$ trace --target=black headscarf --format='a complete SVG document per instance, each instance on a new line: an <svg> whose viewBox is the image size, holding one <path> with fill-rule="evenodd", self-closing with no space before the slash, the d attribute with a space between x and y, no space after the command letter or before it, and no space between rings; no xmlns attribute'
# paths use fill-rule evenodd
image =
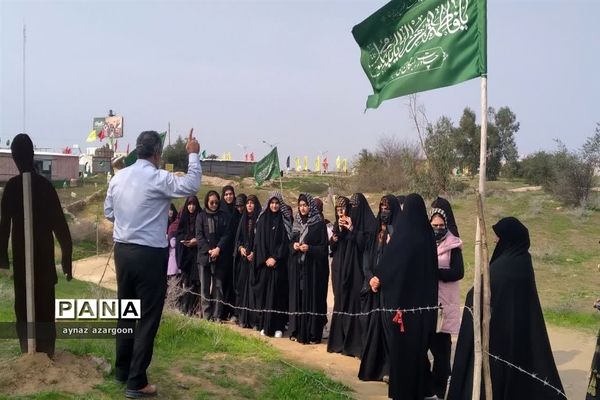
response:
<svg viewBox="0 0 600 400"><path fill-rule="evenodd" d="M277 192L271 192L267 198L267 200L258 218L256 236L256 265L264 264L267 259L272 256L276 257L285 250L283 247L287 246L291 233L291 223L286 215L284 215L284 202L281 193ZM279 200L280 208L277 212L270 211L270 202L275 198Z"/></svg>
<svg viewBox="0 0 600 400"><path fill-rule="evenodd" d="M259 200L256 196L251 194L246 197L245 205L249 202L253 202L255 207L252 215L248 214L246 207L245 207L243 212L241 218L238 230L238 237L245 243L241 243L246 249L253 250L254 242L256 222L261 211L261 206ZM239 239L235 241L237 243Z"/></svg>
<svg viewBox="0 0 600 400"><path fill-rule="evenodd" d="M513 256L527 254L530 246L529 233L527 228L515 217L506 217L497 222L492 228L500 240L497 243L490 261L491 264L493 262L506 252L508 255Z"/></svg>
<svg viewBox="0 0 600 400"><path fill-rule="evenodd" d="M247 196L243 193L239 194L238 194L235 199L235 207L245 206L247 198ZM242 212L243 214L243 211Z"/></svg>
<svg viewBox="0 0 600 400"><path fill-rule="evenodd" d="M378 228L377 225L377 221L373 212L369 205L367 200L362 193L355 193L350 197L350 202L352 207L351 214L353 229L371 234L375 234Z"/></svg>
<svg viewBox="0 0 600 400"><path fill-rule="evenodd" d="M456 237L460 237L458 229L453 212L452 208L448 200L441 197L437 197L431 204L431 208L437 208L441 209L445 212L446 216L446 225L449 231Z"/></svg>
<svg viewBox="0 0 600 400"><path fill-rule="evenodd" d="M402 212L398 198L391 194L387 195L383 196L381 200L386 199L388 203L388 208L390 211L390 215L388 221L388 225L392 226L394 222L399 218ZM377 215L377 219L381 225L381 204Z"/></svg>
<svg viewBox="0 0 600 400"><path fill-rule="evenodd" d="M235 203L236 203L235 199L236 197L234 188L230 185L227 185L223 186L221 195L220 200L220 209L224 211L230 215L235 211ZM225 192L229 190L233 191L233 201L229 204L225 202Z"/></svg>
<svg viewBox="0 0 600 400"><path fill-rule="evenodd" d="M187 197L182 210L180 221L177 233L177 237L183 237L183 239L188 240L195 237L195 224L198 213L202 210L200 206L198 198L194 196ZM194 213L190 214L187 208L190 203L194 203L196 205L196 209Z"/></svg>
<svg viewBox="0 0 600 400"><path fill-rule="evenodd" d="M221 199L218 193L219 192L213 191L215 190L211 190L206 193L204 200L205 212L208 214L214 214L216 211L211 211L208 204L210 196L216 196L218 203L219 201L219 206L217 209L217 212L220 208L221 203Z"/></svg>

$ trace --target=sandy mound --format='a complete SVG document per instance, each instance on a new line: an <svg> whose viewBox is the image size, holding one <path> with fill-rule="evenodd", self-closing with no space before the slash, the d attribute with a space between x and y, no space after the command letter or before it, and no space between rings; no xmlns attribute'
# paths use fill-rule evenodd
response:
<svg viewBox="0 0 600 400"><path fill-rule="evenodd" d="M511 189L508 191L513 192L523 192L538 191L542 190L542 186L526 186L528 187L523 187Z"/></svg>
<svg viewBox="0 0 600 400"><path fill-rule="evenodd" d="M12 360L5 362L0 370L0 394L25 395L47 391L56 391L83 394L92 390L93 386L103 382L103 376L99 368L99 361L88 356L78 356L65 352L56 352L54 360L50 360L45 353L38 353L31 355L26 354Z"/></svg>
<svg viewBox="0 0 600 400"><path fill-rule="evenodd" d="M234 181L225 179L219 177L203 175L202 178L202 184L204 184L212 186L222 187L226 185L232 185L232 186L236 185Z"/></svg>

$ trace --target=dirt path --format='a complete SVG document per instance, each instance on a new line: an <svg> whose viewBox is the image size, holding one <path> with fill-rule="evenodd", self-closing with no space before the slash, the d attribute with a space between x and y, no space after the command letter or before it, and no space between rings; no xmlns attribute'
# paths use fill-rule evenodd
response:
<svg viewBox="0 0 600 400"><path fill-rule="evenodd" d="M285 339L264 338L275 347L283 352L294 365L321 369L330 377L348 386L354 390L356 399L365 399L380 400L387 399L387 385L379 382L361 382L357 377L360 360L341 355L327 353L326 344L312 345L301 345ZM595 336L570 329L548 326L550 339L558 369L568 398L573 400L584 399L589 371L596 341ZM116 282L114 270L114 265L112 261L107 265L107 254L78 261L74 263L74 275L76 279L98 283L105 269L107 270L102 281L102 286L116 290ZM228 325L232 329L245 335L258 336L257 332L232 325ZM331 291L328 300L331 308L333 304Z"/></svg>

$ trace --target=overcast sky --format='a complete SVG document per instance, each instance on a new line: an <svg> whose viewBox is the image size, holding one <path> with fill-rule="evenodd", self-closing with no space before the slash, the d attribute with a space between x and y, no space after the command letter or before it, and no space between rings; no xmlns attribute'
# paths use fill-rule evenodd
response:
<svg viewBox="0 0 600 400"><path fill-rule="evenodd" d="M202 146L210 153L232 152L234 159L243 158L243 145L261 157L270 149L263 141L278 145L280 156L316 156L319 152L351 158L363 148L373 148L381 135L396 135L399 139L417 140L416 133L408 117L405 97L386 101L377 109L364 112L366 97L373 92L359 62L360 51L351 34L351 28L387 2L381 0L299 1L0 1L0 102L0 140L2 144L23 130L22 50L23 24L27 25L26 129L38 147L58 149L78 143L84 149L93 117L106 115L110 108L124 117L125 138L118 145L122 149L144 130L164 131L171 122L172 139L194 127ZM555 149L555 137L575 149L593 134L596 122L600 120L600 0L525 1L488 0L488 42L489 106L510 106L522 125L516 139L520 153ZM446 114L456 123L467 105L480 114L480 80L476 79L455 86L422 93L419 98L432 121Z"/></svg>

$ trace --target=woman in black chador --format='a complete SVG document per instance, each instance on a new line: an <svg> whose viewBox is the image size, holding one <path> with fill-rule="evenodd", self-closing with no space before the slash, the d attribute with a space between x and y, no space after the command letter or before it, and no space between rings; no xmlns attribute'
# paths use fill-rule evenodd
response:
<svg viewBox="0 0 600 400"><path fill-rule="evenodd" d="M255 242L256 222L261 209L260 203L258 199L255 195L248 195L236 237L235 246L236 251L235 262L237 274L234 282L236 290L236 306L241 307L237 311L237 322L241 327L248 328L252 328L256 326L256 314L243 308L256 309L256 304L252 288L252 284L254 280Z"/></svg>
<svg viewBox="0 0 600 400"><path fill-rule="evenodd" d="M363 268L363 258L366 245L370 242L377 229L376 219L363 194L355 193L350 200L344 197L338 197L336 204L336 218L330 243L331 250L333 254L332 271L332 285L334 293L334 313L332 318L327 350L330 352L341 353L349 356L360 357L362 352L363 333L361 327L361 321L357 316L345 315L339 313L357 314L361 312L360 295L364 279Z"/></svg>
<svg viewBox="0 0 600 400"><path fill-rule="evenodd" d="M365 277L361 295L362 311L369 312L375 309L385 308L380 291L372 289L370 283L374 276L375 268L379 262L384 251L389 243L394 232L393 222L400 217L400 205L396 197L392 195L387 195L381 198L377 217L379 228L371 243L366 248L363 268ZM391 340L391 331L392 326L388 313L374 312L363 318L365 327L363 350L358 378L365 381L379 381L389 377L389 356Z"/></svg>
<svg viewBox="0 0 600 400"><path fill-rule="evenodd" d="M291 215L287 214L288 210L284 205L283 196L278 192L273 192L268 196L266 204L258 218L255 239L256 258L255 263L255 281L253 287L256 298L256 305L259 310L276 310L285 312L288 308L288 279L287 274L289 247L291 232ZM287 318L284 313L261 312L258 317L258 327L263 335L269 336L282 337Z"/></svg>
<svg viewBox="0 0 600 400"><path fill-rule="evenodd" d="M298 212L295 216L293 226L290 250L289 273L289 311L313 313L324 315L291 315L289 321L290 339L304 344L309 343L321 343L323 328L327 321L327 293L329 276L327 231L315 201L311 195L304 193L298 197Z"/></svg>
<svg viewBox="0 0 600 400"><path fill-rule="evenodd" d="M177 264L182 273L182 281L183 293L180 298L180 307L182 312L191 316L196 315L199 309L200 278L197 266L196 218L201 209L197 196L190 196L186 200L182 209L181 216L177 230L176 237L177 240L176 251Z"/></svg>
<svg viewBox="0 0 600 400"><path fill-rule="evenodd" d="M392 320L395 324L390 328L391 335L389 390L389 396L394 399L413 400L422 400L426 397L428 372L427 355L430 336L435 332L437 312L435 308L438 300L437 251L433 233L422 197L417 194L411 194L406 197L400 218L395 221L393 236L375 269L375 273L370 285L373 291L381 290L386 308L397 309L396 315L387 314L388 321ZM432 310L410 311L401 312L405 309L432 307Z"/></svg>
<svg viewBox="0 0 600 400"><path fill-rule="evenodd" d="M230 257L224 257L226 247L229 240L229 216L219 208L220 199L217 192L212 190L206 193L204 202L205 208L198 216L196 222L196 236L198 249L197 254L199 274L200 275L202 299L201 301L203 317L208 320L219 322L224 319L225 283L230 267Z"/></svg>
<svg viewBox="0 0 600 400"><path fill-rule="evenodd" d="M530 243L528 229L515 217L508 217L501 220L492 228L499 239L490 262L491 310L489 348L490 353L518 366L544 380L564 393L552 353L537 292L531 258L529 251ZM493 399L532 400L565 399L557 391L500 361L490 358ZM472 399L473 371L473 320L469 311L464 309L447 399L453 400ZM467 294L466 307L473 307L473 289ZM482 388L481 399L485 399L485 394Z"/></svg>

